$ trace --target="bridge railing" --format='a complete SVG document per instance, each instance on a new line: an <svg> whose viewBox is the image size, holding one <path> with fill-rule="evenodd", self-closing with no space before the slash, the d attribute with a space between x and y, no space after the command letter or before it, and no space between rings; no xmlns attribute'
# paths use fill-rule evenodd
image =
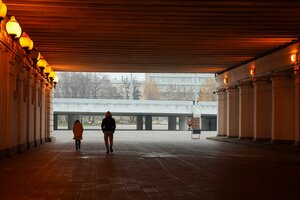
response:
<svg viewBox="0 0 300 200"><path fill-rule="evenodd" d="M197 105L193 105L193 101L173 101L151 100L136 100L114 99L84 99L62 98L54 98L53 103L53 111L59 113L101 113L105 112L109 110L114 113L131 114L149 114L156 115L154 114L177 115L191 115L195 110L195 106L201 113L210 114L216 114L217 110L217 102L200 102L199 101Z"/></svg>

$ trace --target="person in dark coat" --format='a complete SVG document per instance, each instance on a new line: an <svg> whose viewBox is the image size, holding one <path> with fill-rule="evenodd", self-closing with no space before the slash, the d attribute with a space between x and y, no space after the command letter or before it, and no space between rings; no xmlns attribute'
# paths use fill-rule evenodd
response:
<svg viewBox="0 0 300 200"><path fill-rule="evenodd" d="M115 119L112 116L111 112L109 111L107 111L105 115L105 117L102 121L101 126L102 131L104 134L104 138L105 144L107 151L106 153L109 154L109 150L112 154L113 150L113 135L115 131L116 127ZM109 142L108 144L108 140L109 138Z"/></svg>

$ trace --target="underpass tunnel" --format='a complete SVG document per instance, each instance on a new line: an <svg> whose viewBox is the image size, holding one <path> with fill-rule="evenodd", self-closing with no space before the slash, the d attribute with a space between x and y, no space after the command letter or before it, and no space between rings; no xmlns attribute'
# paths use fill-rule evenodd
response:
<svg viewBox="0 0 300 200"><path fill-rule="evenodd" d="M0 180L0 199L137 199L141 200L168 199L188 200L201 199L296 199L299 195L300 98L299 36L299 4L291 1L265 2L253 1L243 2L209 1L145 1L137 3L125 0L121 1L20 1L13 0L5 2L0 0ZM54 99L54 92L59 83L55 72L122 72L159 73L164 72L185 74L212 73L217 84L216 90L212 91L217 97L217 102L204 104L196 98L186 102L169 102L145 101L141 103L130 98L131 103L128 108L125 101L113 99L97 103L104 109L96 110L96 103L90 103L90 99ZM121 128L115 135L114 151L106 155L99 124L109 105ZM76 119L83 120L87 116L99 117L94 129L86 130L81 150L75 149L71 128ZM131 126L126 128L123 123L126 116L132 120ZM187 77L180 82L186 84L191 80ZM200 133L199 138L193 138L194 131ZM141 114L135 108L145 106ZM201 136L210 133L215 135L206 138ZM153 113L155 105L160 107ZM213 111L205 111L209 106ZM28 33L35 41L30 40ZM188 128L190 122L192 130Z"/></svg>

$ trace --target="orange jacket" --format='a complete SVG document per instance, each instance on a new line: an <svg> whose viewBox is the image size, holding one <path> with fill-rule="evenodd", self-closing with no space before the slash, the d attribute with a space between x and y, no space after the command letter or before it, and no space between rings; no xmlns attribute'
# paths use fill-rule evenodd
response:
<svg viewBox="0 0 300 200"><path fill-rule="evenodd" d="M73 127L73 132L74 136L73 139L76 140L74 139L80 140L82 139L83 129L83 127L81 123L79 122L78 122L74 124Z"/></svg>

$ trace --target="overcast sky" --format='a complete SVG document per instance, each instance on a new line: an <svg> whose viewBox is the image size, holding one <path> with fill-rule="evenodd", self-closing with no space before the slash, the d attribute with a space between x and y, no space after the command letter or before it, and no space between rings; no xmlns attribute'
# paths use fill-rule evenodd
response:
<svg viewBox="0 0 300 200"><path fill-rule="evenodd" d="M101 73L104 74L108 75L111 79L114 79L115 78L120 80L122 77L122 76L125 77L130 77L130 73ZM144 80L145 78L145 73L132 73L133 78L136 78L138 80Z"/></svg>

